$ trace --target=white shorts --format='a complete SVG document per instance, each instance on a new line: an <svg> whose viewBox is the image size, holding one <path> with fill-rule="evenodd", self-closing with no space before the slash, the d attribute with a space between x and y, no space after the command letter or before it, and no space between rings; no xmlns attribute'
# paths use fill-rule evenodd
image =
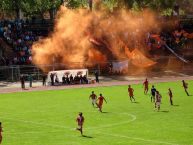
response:
<svg viewBox="0 0 193 145"><path fill-rule="evenodd" d="M160 102L156 102L156 105L159 106L160 106Z"/></svg>
<svg viewBox="0 0 193 145"><path fill-rule="evenodd" d="M96 99L92 99L92 104L96 104Z"/></svg>
<svg viewBox="0 0 193 145"><path fill-rule="evenodd" d="M78 125L78 129L82 129L82 126L80 125Z"/></svg>

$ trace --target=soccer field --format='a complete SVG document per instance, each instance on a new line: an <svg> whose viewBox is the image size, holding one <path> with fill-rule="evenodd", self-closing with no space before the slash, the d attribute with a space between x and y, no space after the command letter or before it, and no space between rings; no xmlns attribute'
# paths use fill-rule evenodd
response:
<svg viewBox="0 0 193 145"><path fill-rule="evenodd" d="M93 88L69 89L62 90L44 91L3 94L0 94L0 121L2 122L3 130L3 145L178 145L193 145L193 96L187 96L182 88L182 84L179 80L178 82L166 83L156 83L154 84L157 90L159 90L163 97L160 112L155 111L154 105L150 100L150 95L144 95L142 85L132 85L135 91L134 94L136 99L136 103L131 103L129 99L126 86L99 87ZM93 108L89 99L92 90L98 95L102 93L107 100L107 104L104 103L103 113L100 113L97 108ZM85 118L84 129L84 137L81 136L79 132L74 129L77 127L76 119L78 112L82 112ZM173 90L173 98L174 106L170 106L169 99L167 92L169 87ZM193 95L193 82L188 81L190 95Z"/></svg>

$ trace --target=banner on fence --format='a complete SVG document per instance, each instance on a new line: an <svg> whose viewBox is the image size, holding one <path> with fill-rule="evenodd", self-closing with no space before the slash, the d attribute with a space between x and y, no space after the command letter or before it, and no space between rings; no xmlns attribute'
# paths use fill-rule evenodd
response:
<svg viewBox="0 0 193 145"><path fill-rule="evenodd" d="M129 72L128 71L128 60L120 62L113 62L112 65L113 65L112 69L113 73L122 73L120 74L125 73Z"/></svg>

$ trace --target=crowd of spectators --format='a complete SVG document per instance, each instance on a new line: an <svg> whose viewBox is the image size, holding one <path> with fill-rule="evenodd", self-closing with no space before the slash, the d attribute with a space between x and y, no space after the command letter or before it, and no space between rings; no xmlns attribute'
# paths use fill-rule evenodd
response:
<svg viewBox="0 0 193 145"><path fill-rule="evenodd" d="M52 73L50 74L51 84L52 86L57 85L66 85L81 84L87 84L89 83L88 79L86 75L78 74L73 77L73 75L65 74L62 76L62 80L59 80L57 73Z"/></svg>
<svg viewBox="0 0 193 145"><path fill-rule="evenodd" d="M13 50L15 55L13 59L13 60L10 61L11 64L17 65L30 64L32 60L31 53L31 47L33 42L38 40L38 39L37 35L27 29L26 24L30 23L28 21L18 20L11 21L6 20L2 20L1 22L0 20L0 37L2 37Z"/></svg>

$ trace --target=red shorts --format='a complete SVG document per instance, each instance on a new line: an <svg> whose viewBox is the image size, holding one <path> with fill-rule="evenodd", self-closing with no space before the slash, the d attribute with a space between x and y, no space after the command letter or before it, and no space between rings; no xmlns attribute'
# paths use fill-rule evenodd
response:
<svg viewBox="0 0 193 145"><path fill-rule="evenodd" d="M102 107L103 103L104 102L99 102L98 106L101 107Z"/></svg>

